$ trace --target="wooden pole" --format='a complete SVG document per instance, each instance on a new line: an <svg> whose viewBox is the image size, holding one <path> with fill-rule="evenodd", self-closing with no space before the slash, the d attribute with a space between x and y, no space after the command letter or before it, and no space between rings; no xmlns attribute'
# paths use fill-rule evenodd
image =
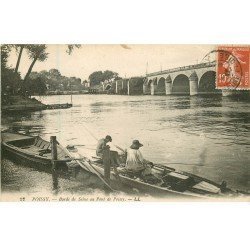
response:
<svg viewBox="0 0 250 250"><path fill-rule="evenodd" d="M56 162L57 160L57 143L56 136L51 136L50 139L51 147L51 151L52 167L52 175L53 185L53 189L57 189L58 187L58 175Z"/></svg>
<svg viewBox="0 0 250 250"><path fill-rule="evenodd" d="M104 172L104 178L107 183L110 184L110 176L111 166L110 153L110 149L108 148L107 147L104 151L103 156Z"/></svg>

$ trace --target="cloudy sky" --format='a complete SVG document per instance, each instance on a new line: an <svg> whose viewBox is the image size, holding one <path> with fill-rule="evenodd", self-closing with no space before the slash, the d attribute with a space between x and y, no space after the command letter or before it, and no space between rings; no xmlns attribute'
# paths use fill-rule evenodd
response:
<svg viewBox="0 0 250 250"><path fill-rule="evenodd" d="M49 70L49 69L54 68L59 69L62 75L79 77L83 80L88 78L88 77L92 72L100 70L111 70L119 73L120 77L128 77L145 75L147 69L148 73L176 67L194 64L201 62L205 55L215 47L212 45L84 45L79 49L75 49L71 55L66 54L67 47L64 45L48 45L47 49L49 56L45 62L36 62L33 71ZM25 51L22 58L19 70L22 76L25 75L31 62ZM9 65L15 67L17 59L17 55L14 51L10 54L9 61Z"/></svg>

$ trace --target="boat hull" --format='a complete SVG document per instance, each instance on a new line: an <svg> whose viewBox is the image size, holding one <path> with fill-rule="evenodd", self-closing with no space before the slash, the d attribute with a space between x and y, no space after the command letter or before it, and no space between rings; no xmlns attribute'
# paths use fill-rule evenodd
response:
<svg viewBox="0 0 250 250"><path fill-rule="evenodd" d="M191 198L196 199L203 198L205 197L197 194L195 194L183 193L153 185L141 181L137 179L133 179L122 175L120 173L119 177L112 171L111 171L109 183L115 190L123 191L127 193L140 194L138 193L143 194L150 195L154 197L169 198ZM94 175L96 175L96 171L102 176L104 176L104 169L102 165L100 164L95 164L91 163L91 166L88 161L83 161L85 162L82 162L81 166L84 170L93 174ZM93 166L94 168L95 171L93 171Z"/></svg>

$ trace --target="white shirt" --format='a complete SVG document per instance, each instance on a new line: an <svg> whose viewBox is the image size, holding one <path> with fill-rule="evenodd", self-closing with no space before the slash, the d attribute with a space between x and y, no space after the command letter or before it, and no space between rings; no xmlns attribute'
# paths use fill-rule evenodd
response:
<svg viewBox="0 0 250 250"><path fill-rule="evenodd" d="M137 171L145 168L143 164L145 163L145 161L139 149L133 149L129 148L128 150L127 148L127 154L126 167L127 169Z"/></svg>

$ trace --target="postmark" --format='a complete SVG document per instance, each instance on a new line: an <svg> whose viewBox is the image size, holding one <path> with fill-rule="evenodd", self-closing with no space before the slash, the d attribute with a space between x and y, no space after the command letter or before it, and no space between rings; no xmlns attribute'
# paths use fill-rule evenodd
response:
<svg viewBox="0 0 250 250"><path fill-rule="evenodd" d="M249 90L250 88L249 74L250 68L249 60L250 54L250 46L219 46L217 50L216 67L217 72L216 77L216 88L219 89L245 90Z"/></svg>

